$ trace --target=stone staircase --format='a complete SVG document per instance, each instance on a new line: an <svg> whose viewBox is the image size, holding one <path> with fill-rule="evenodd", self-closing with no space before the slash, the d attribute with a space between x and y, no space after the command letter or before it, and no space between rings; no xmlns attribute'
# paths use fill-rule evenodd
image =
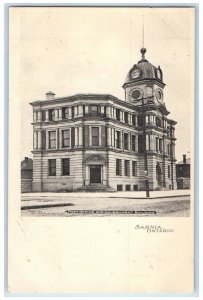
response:
<svg viewBox="0 0 203 300"><path fill-rule="evenodd" d="M114 192L116 191L112 188L108 186L100 185L87 185L89 186L84 186L74 191L77 192Z"/></svg>

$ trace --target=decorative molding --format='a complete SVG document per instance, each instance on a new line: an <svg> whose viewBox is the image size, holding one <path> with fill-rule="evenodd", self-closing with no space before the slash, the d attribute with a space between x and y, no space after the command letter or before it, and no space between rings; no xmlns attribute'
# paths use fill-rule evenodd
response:
<svg viewBox="0 0 203 300"><path fill-rule="evenodd" d="M101 161L106 162L106 158L102 155L98 154L90 154L92 155L88 155L85 159L85 161Z"/></svg>

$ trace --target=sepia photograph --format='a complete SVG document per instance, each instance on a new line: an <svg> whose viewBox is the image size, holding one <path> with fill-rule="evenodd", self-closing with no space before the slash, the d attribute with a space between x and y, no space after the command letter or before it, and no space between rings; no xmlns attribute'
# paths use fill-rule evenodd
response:
<svg viewBox="0 0 203 300"><path fill-rule="evenodd" d="M178 9L150 8L41 8L11 8L11 29L12 17L19 16L21 24L21 82L22 92L21 99L22 125L21 150L21 187L22 197L21 208L23 216L62 216L67 217L80 215L103 216L111 214L115 216L190 216L190 184L191 154L193 150L192 114L194 107L194 9ZM181 23L177 15L181 15Z"/></svg>
<svg viewBox="0 0 203 300"><path fill-rule="evenodd" d="M194 293L194 231L196 199L195 194L195 118L196 24L197 9L194 5L182 6L115 6L61 6L54 5L32 6L17 5L8 7L9 81L9 144L8 237L8 292L15 293L63 293L75 295L79 293L129 295L147 294L178 295Z"/></svg>

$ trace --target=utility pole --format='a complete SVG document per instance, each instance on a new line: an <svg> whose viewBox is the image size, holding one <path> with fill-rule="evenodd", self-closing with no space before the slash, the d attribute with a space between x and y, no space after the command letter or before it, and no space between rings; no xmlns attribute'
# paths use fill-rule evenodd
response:
<svg viewBox="0 0 203 300"><path fill-rule="evenodd" d="M133 102L137 102L137 103L141 101L142 113L142 120L143 138L143 147L144 165L145 183L146 197L149 198L150 196L149 187L148 170L147 152L146 147L146 128L145 113L144 100L149 99L151 99L155 96L150 96L145 98L143 97Z"/></svg>

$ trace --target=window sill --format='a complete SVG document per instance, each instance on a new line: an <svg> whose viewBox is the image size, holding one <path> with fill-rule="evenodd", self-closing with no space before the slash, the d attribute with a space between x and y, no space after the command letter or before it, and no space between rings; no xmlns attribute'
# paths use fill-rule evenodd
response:
<svg viewBox="0 0 203 300"><path fill-rule="evenodd" d="M60 147L59 150L67 149L71 149L71 147L69 146L63 146L65 147Z"/></svg>

